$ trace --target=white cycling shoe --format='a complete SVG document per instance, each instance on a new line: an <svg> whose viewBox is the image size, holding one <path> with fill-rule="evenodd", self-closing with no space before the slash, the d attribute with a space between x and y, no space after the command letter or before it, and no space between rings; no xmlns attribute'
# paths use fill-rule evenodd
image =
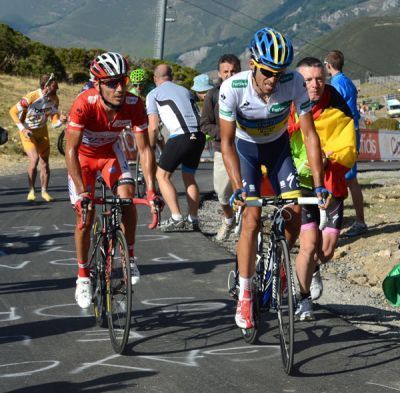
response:
<svg viewBox="0 0 400 393"><path fill-rule="evenodd" d="M90 307L92 300L92 288L91 281L89 277L78 277L76 281L76 284L75 299L79 306L84 309Z"/></svg>

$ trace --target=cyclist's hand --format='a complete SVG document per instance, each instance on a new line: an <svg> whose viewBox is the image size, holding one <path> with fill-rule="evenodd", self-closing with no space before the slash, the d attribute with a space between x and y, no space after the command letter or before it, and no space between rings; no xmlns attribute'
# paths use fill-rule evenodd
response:
<svg viewBox="0 0 400 393"><path fill-rule="evenodd" d="M161 196L157 195L154 191L155 190L148 190L147 195L147 199L150 203L152 207L152 213L155 213L157 209L159 213L160 212L163 210L165 204Z"/></svg>
<svg viewBox="0 0 400 393"><path fill-rule="evenodd" d="M92 210L92 198L89 192L82 192L84 193L79 194L78 199L75 203L75 210L81 217L81 222L78 224L78 228L81 229L86 225L86 220L87 212L91 210Z"/></svg>
<svg viewBox="0 0 400 393"><path fill-rule="evenodd" d="M76 201L74 206L76 211L80 216L84 210L88 211L92 210L92 198L89 192L84 192L80 194L79 195L77 201Z"/></svg>
<svg viewBox="0 0 400 393"><path fill-rule="evenodd" d="M330 201L332 197L332 193L329 191L324 187L316 187L314 190L314 192L317 197L319 201L319 205L318 205L320 209L327 209L330 203Z"/></svg>
<svg viewBox="0 0 400 393"><path fill-rule="evenodd" d="M25 137L31 139L33 135L31 130L30 130L26 128L25 128L21 131Z"/></svg>
<svg viewBox="0 0 400 393"><path fill-rule="evenodd" d="M244 206L245 204L245 200L247 195L244 189L237 189L232 195L229 202L230 204L233 208L236 211L239 206Z"/></svg>

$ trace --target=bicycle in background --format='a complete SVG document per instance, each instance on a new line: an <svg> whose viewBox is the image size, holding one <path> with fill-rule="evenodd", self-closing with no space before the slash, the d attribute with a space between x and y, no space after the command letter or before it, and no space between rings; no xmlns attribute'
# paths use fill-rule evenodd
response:
<svg viewBox="0 0 400 393"><path fill-rule="evenodd" d="M283 215L285 211L285 206L292 205L319 204L317 197L305 197L286 199L278 197L263 197L258 199L246 199L246 206L255 207L263 207L268 206L272 207L272 212L262 215L260 229L257 239L256 272L254 278L253 305L254 327L247 329L241 329L241 333L245 341L252 344L256 340L260 323L260 318L263 311L268 312L271 308L277 313L278 319L281 355L284 370L289 376L292 372L294 357L294 317L296 306L295 283L291 263L289 249L285 236L285 220ZM239 293L239 278L238 265L236 259L235 269L229 273L228 282L228 289L231 296L237 301ZM321 210L321 218L320 229L325 228L327 219L325 210ZM237 217L238 227L240 231L243 208L241 208Z"/></svg>
<svg viewBox="0 0 400 393"><path fill-rule="evenodd" d="M93 205L101 205L102 209L100 214L96 216L91 233L92 239L90 257L90 265L93 290L93 304L96 324L101 327L108 327L112 347L116 353L123 353L128 342L131 323L132 299L131 273L127 243L124 234L121 229L120 222L122 207L131 204L151 206L147 199L129 198L121 198L117 196L106 196L106 184L100 176L97 180L101 187L101 197L93 200ZM148 227L153 230L160 221L160 209L155 209L158 210L152 214L152 220ZM86 222L87 206L83 209L81 226Z"/></svg>

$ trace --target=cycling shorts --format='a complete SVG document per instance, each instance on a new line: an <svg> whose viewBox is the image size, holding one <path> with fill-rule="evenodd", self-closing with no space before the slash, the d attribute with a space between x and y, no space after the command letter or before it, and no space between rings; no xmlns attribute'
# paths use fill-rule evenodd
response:
<svg viewBox="0 0 400 393"><path fill-rule="evenodd" d="M25 137L21 131L19 132L24 151L27 153L29 151L34 150L38 153L41 158L47 159L50 154L50 145L48 131L47 126L31 130L32 134L32 138Z"/></svg>
<svg viewBox="0 0 400 393"><path fill-rule="evenodd" d="M345 177L346 181L354 179L358 178L357 177L357 163L355 163L353 167L345 174Z"/></svg>
<svg viewBox="0 0 400 393"><path fill-rule="evenodd" d="M329 206L327 210L327 225L324 231L335 233L339 234L342 227L343 220L344 206L344 198L332 198ZM316 228L319 224L320 220L320 209L315 205L302 205L302 217L301 232L312 228Z"/></svg>
<svg viewBox="0 0 400 393"><path fill-rule="evenodd" d="M121 144L117 141L113 146L113 154L108 157L99 158L95 157L88 157L82 154L79 154L79 160L85 189L94 197L95 193L95 187L96 179L100 173L110 190L114 186L117 181L121 179L133 179L129 166L122 149ZM68 174L68 183L70 199L73 206L75 204L78 198L78 193L71 177Z"/></svg>
<svg viewBox="0 0 400 393"><path fill-rule="evenodd" d="M301 196L301 194L297 171L291 153L288 134L285 133L276 140L272 142L262 144L258 144L250 142L237 138L235 142L238 155L240 160L241 174L244 188L248 197L259 197L262 179L261 165L265 165L267 169L269 179L273 188L275 195L280 195L288 198Z"/></svg>
<svg viewBox="0 0 400 393"><path fill-rule="evenodd" d="M198 167L205 144L205 135L201 132L197 132L191 133L180 134L171 138L169 138L162 152L159 163L159 167L170 173L174 172L179 165L182 164L182 172L195 173Z"/></svg>

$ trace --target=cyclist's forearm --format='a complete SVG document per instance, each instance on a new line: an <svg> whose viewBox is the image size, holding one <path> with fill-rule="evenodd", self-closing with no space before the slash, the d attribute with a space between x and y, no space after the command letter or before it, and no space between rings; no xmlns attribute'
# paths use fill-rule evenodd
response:
<svg viewBox="0 0 400 393"><path fill-rule="evenodd" d="M80 163L78 157L78 151L70 147L67 142L65 158L68 173L71 177L75 186L77 194L80 194L86 191L82 176Z"/></svg>

